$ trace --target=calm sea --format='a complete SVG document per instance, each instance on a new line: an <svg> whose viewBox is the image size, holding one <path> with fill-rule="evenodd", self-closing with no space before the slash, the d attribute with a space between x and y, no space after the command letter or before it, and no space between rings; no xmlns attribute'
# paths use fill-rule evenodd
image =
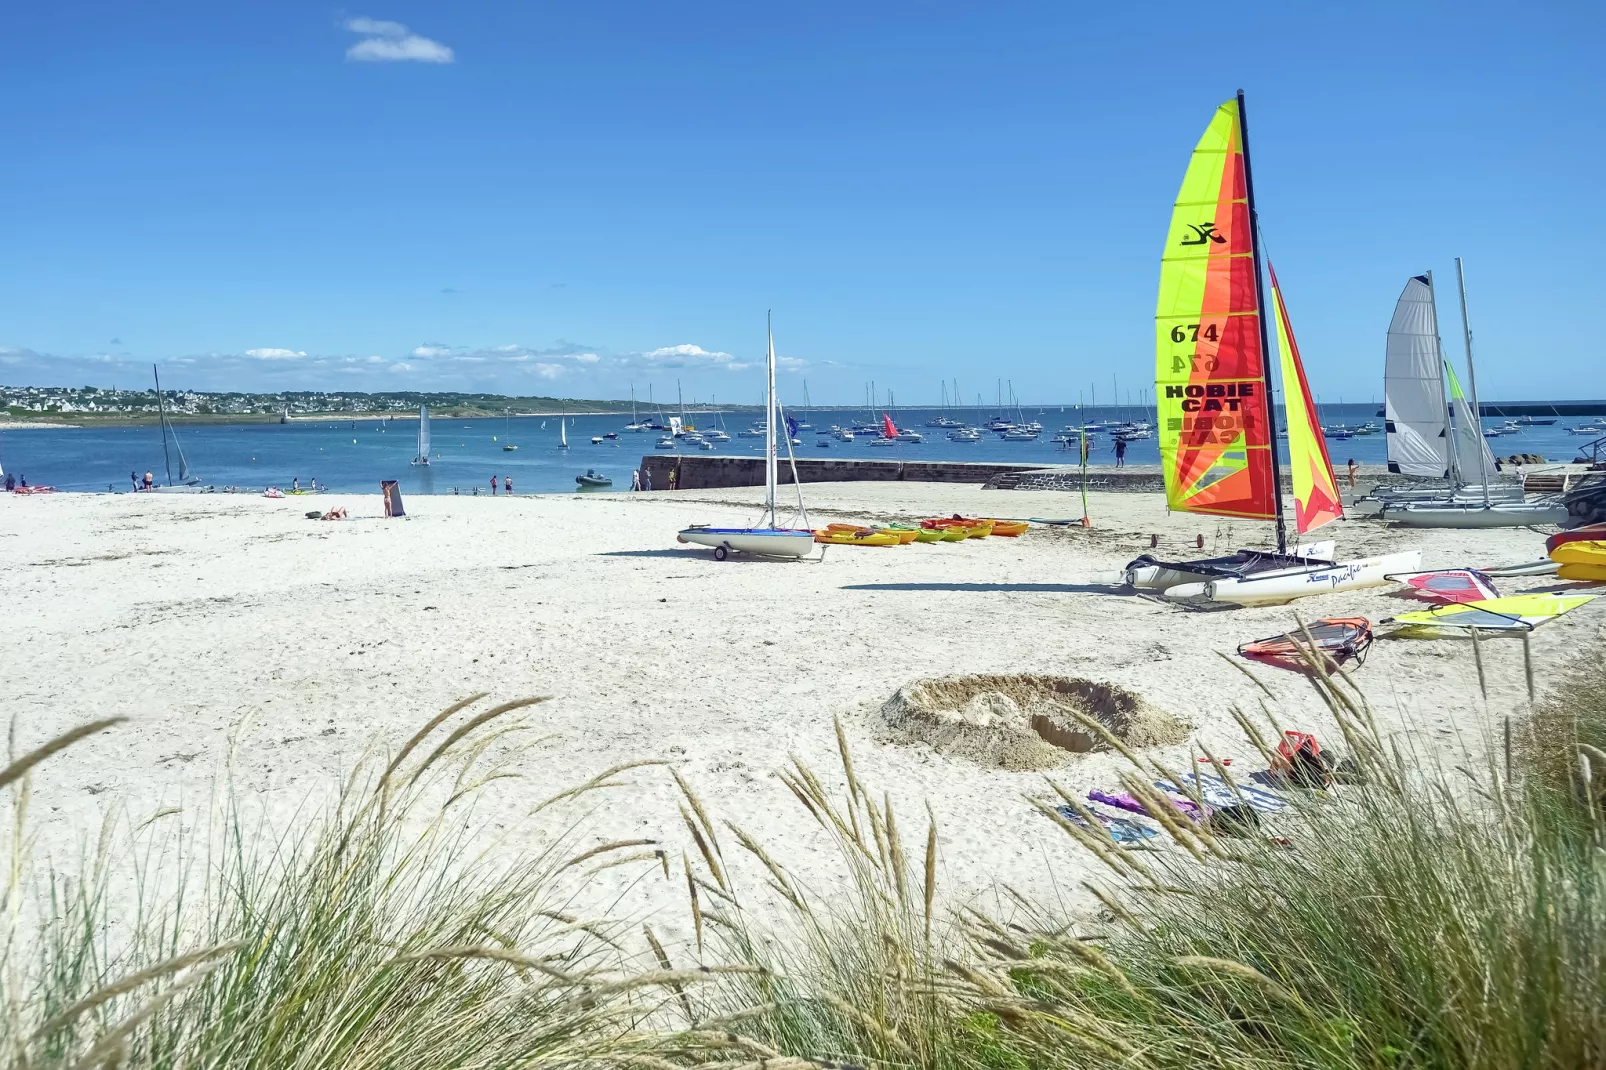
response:
<svg viewBox="0 0 1606 1070"><path fill-rule="evenodd" d="M432 465L415 469L409 463L416 451L417 418L179 427L177 434L193 471L208 484L256 489L314 480L336 491L377 492L380 479L399 479L406 494L470 493L473 487L487 488L491 476L510 476L518 493L573 492L577 475L591 468L612 478L616 489L627 489L643 454L655 453L659 433L625 433L626 416L581 416L568 418L569 449L560 449L558 418L432 419ZM0 465L34 483L81 491L128 491L130 472L152 471L165 483L161 435L155 426L0 431ZM1037 442L1009 442L990 434L974 445L950 442L942 429L925 426L938 410L899 410L894 420L926 434L925 442L878 449L863 441L844 443L802 430L798 456L1074 463L1077 454L1048 441L1055 428L1080 421L1074 406L1025 409L1046 428ZM1580 419L1565 420L1490 440L1495 454L1538 453L1552 460L1571 460L1586 437L1569 435L1566 428ZM700 427L723 425L732 438L712 452L727 455L761 455L764 439L737 437L753 418L752 413L696 417ZM1329 442L1332 461L1340 470L1351 457L1363 465L1386 461L1385 436L1380 433ZM1322 406L1327 424L1382 423L1371 404ZM816 430L865 420L865 410L813 410L804 417ZM1151 439L1129 443L1126 461L1133 464L1158 464L1157 444ZM1138 418L1136 409L1087 408L1087 421ZM1096 464L1114 463L1109 436L1097 435L1090 461ZM619 438L594 445L590 438L618 432ZM974 421L977 415L968 409L960 417ZM502 450L511 439L517 451Z"/></svg>

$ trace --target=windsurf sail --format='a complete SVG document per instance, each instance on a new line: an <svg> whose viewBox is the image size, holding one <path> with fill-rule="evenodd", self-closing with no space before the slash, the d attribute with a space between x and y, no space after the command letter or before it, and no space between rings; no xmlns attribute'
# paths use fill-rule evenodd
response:
<svg viewBox="0 0 1606 1070"><path fill-rule="evenodd" d="M1385 372L1385 424L1389 472L1432 477L1449 476L1450 457L1446 442L1447 413L1441 368L1443 364L1431 273L1409 278L1400 296L1387 333Z"/></svg>
<svg viewBox="0 0 1606 1070"><path fill-rule="evenodd" d="M1365 618L1333 618L1314 621L1302 629L1242 644L1238 649L1240 656L1281 667L1300 669L1307 667L1302 651L1315 651L1319 663L1324 656L1336 667L1351 660L1362 664L1373 641L1371 622Z"/></svg>
<svg viewBox="0 0 1606 1070"><path fill-rule="evenodd" d="M883 415L883 425L885 437L890 438L896 438L898 434L897 430L889 414L884 412Z"/></svg>
<svg viewBox="0 0 1606 1070"><path fill-rule="evenodd" d="M1461 482L1483 481L1483 473L1494 473L1496 469L1493 457L1482 431L1481 421L1475 417L1452 366L1446 360L1443 365L1449 386L1449 393L1454 414L1451 439L1453 466Z"/></svg>
<svg viewBox="0 0 1606 1070"><path fill-rule="evenodd" d="M1278 506L1261 340L1260 306L1239 102L1222 103L1194 150L1176 201L1162 259L1156 319L1159 444L1170 509L1266 520L1277 518Z"/></svg>
<svg viewBox="0 0 1606 1070"><path fill-rule="evenodd" d="M1492 579L1486 573L1473 569L1447 569L1412 573L1394 574L1387 577L1406 584L1427 600L1442 603L1466 603L1500 598Z"/></svg>
<svg viewBox="0 0 1606 1070"><path fill-rule="evenodd" d="M1401 614L1391 619L1396 623L1406 625L1405 634L1444 628L1471 628L1494 631L1530 631L1541 624L1594 600L1595 595L1563 595L1529 594L1438 606L1426 610Z"/></svg>
<svg viewBox="0 0 1606 1070"><path fill-rule="evenodd" d="M1275 272L1268 264L1281 365L1284 404L1295 505L1296 531L1304 534L1343 516L1343 509L1326 446Z"/></svg>

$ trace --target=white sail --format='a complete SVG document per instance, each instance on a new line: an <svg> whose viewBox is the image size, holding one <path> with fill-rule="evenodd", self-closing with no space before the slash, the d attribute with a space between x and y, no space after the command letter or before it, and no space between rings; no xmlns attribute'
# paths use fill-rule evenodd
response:
<svg viewBox="0 0 1606 1070"><path fill-rule="evenodd" d="M560 447L565 448L568 446L566 435L566 417L560 417Z"/></svg>
<svg viewBox="0 0 1606 1070"><path fill-rule="evenodd" d="M1450 461L1447 439L1447 409L1441 369L1442 362L1431 274L1409 278L1399 299L1387 335L1385 378L1385 413L1389 472L1441 478L1449 473Z"/></svg>
<svg viewBox="0 0 1606 1070"><path fill-rule="evenodd" d="M429 456L431 441L430 417L427 405L421 405L419 412L419 424L417 438L417 454L412 463L416 465L427 465L429 461Z"/></svg>

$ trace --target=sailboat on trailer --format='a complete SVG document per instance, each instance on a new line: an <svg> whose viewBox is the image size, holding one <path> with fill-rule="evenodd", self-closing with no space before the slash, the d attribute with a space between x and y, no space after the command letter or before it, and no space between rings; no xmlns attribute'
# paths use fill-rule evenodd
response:
<svg viewBox="0 0 1606 1070"><path fill-rule="evenodd" d="M1331 541L1289 549L1277 451L1272 367L1261 276L1261 250L1247 138L1244 98L1243 92L1220 106L1194 151L1176 201L1162 263L1156 318L1159 443L1170 509L1275 523L1277 551L1244 550L1214 559L1168 563L1143 554L1126 567L1126 583L1182 601L1218 601L1245 604L1283 602L1307 595L1381 584L1388 573L1416 570L1421 560L1417 550L1351 562L1333 562ZM1271 283L1287 414L1297 533L1303 536L1342 516L1342 505L1275 273Z"/></svg>
<svg viewBox="0 0 1606 1070"><path fill-rule="evenodd" d="M759 526L743 528L722 528L696 524L681 530L676 537L678 542L712 547L717 560L724 560L734 551L772 557L802 558L813 551L815 534L810 528L791 445L791 435L777 430L785 427L775 388L775 355L772 332L767 325L768 344L766 402L764 419L766 444L765 455L766 489L764 513ZM778 470L778 434L785 439L788 458L791 463L793 482L797 490L797 515L804 527L798 528L778 526L777 500Z"/></svg>

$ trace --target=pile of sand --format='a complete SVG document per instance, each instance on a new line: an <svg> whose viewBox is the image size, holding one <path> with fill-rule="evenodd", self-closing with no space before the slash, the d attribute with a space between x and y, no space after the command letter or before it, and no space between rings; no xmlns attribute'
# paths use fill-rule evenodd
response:
<svg viewBox="0 0 1606 1070"><path fill-rule="evenodd" d="M1113 736L1132 748L1178 744L1187 738L1189 727L1126 689L1084 679L1042 675L978 675L920 680L902 687L881 706L881 715L896 742L927 744L943 755L967 759L986 766L1015 771L1048 768L1062 763L1072 754L1109 750L1109 743L1074 716L1078 714L1095 719Z"/></svg>

